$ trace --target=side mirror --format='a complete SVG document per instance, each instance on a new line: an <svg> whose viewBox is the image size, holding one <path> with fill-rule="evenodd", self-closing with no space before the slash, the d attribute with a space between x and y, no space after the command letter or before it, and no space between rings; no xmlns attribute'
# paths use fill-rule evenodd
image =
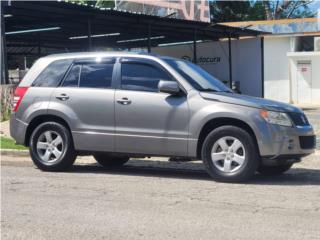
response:
<svg viewBox="0 0 320 240"><path fill-rule="evenodd" d="M158 84L159 91L161 92L170 94L175 95L179 93L180 93L180 89L178 83L174 81L170 81L160 80Z"/></svg>

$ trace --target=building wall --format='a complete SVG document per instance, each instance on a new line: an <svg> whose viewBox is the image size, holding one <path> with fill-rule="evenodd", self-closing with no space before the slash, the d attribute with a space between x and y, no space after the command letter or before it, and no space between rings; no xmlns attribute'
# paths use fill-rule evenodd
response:
<svg viewBox="0 0 320 240"><path fill-rule="evenodd" d="M289 52L288 56L290 64L290 73L291 89L292 103L306 103L320 105L320 52ZM310 87L310 91L302 92L311 95L308 97L299 97L299 93L298 92L302 90L299 89L298 80L298 64L307 63L305 70L307 76L307 71L311 71L311 76ZM300 95L301 96L301 91Z"/></svg>
<svg viewBox="0 0 320 240"><path fill-rule="evenodd" d="M260 97L262 96L261 55L261 43L260 38L249 38L251 39L233 40L232 43L232 65L233 81L240 81L240 89L243 94ZM197 43L197 64L222 81L228 84L229 80L228 45L228 41L220 41L218 42L213 42ZM181 45L152 48L152 52L163 55L186 59L192 61L193 55L193 44L184 44L186 45Z"/></svg>
<svg viewBox="0 0 320 240"><path fill-rule="evenodd" d="M291 51L291 37L282 37L270 38L266 37L264 43L264 97L267 98L284 102L290 102L290 95L289 72L289 64L288 60L287 53Z"/></svg>

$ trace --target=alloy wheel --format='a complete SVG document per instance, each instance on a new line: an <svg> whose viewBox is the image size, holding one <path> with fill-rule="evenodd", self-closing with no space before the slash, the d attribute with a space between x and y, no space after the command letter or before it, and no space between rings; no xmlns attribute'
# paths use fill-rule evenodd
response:
<svg viewBox="0 0 320 240"><path fill-rule="evenodd" d="M246 154L244 146L239 139L236 138L231 136L224 136L226 137L219 138L214 144L212 148L211 155L211 159L215 167L221 171L227 173L231 173L236 171L242 167L245 161Z"/></svg>
<svg viewBox="0 0 320 240"><path fill-rule="evenodd" d="M37 152L41 160L45 163L53 163L59 161L61 156L62 155L64 146L62 137L57 132L48 130L42 133L38 138L36 148L37 148Z"/></svg>

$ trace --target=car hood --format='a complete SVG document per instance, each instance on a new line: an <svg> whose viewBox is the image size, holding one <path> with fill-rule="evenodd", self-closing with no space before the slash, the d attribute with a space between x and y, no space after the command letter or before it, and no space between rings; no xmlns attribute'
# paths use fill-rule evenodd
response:
<svg viewBox="0 0 320 240"><path fill-rule="evenodd" d="M200 92L201 97L202 97L207 100L213 100L227 103L246 106L251 107L259 108L273 111L292 112L303 112L298 108L289 104L284 103L267 99L259 98L240 94L232 93L216 92L212 93L208 92Z"/></svg>

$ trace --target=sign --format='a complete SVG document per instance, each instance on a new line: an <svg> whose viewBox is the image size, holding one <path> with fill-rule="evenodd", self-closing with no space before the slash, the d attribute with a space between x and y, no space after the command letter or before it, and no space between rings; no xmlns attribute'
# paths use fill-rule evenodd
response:
<svg viewBox="0 0 320 240"><path fill-rule="evenodd" d="M220 63L221 59L221 57L217 56L202 56L198 58L197 59L197 63L198 65L211 64L215 64ZM193 62L194 62L194 59L187 55L185 55L180 58L188 61Z"/></svg>
<svg viewBox="0 0 320 240"><path fill-rule="evenodd" d="M122 10L132 12L136 12L145 14L150 15L154 15L162 17L168 17L193 21L210 22L209 0L191 0L187 1L183 0L115 0L115 6L117 10Z"/></svg>

